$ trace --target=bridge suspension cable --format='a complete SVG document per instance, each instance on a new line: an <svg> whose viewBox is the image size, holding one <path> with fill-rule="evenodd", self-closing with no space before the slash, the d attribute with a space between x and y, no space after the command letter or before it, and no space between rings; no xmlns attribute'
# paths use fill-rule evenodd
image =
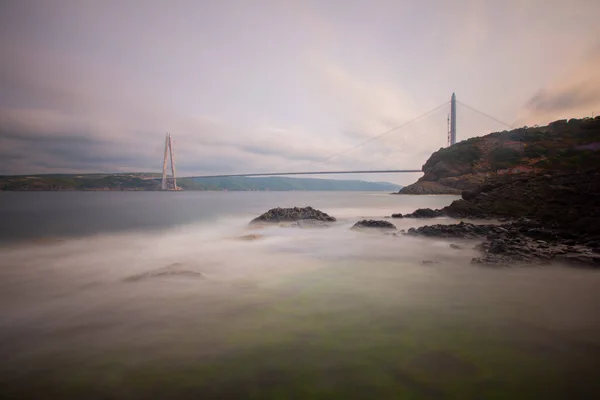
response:
<svg viewBox="0 0 600 400"><path fill-rule="evenodd" d="M362 146L373 141L381 138L407 125L423 118L435 112L448 105L450 102L444 102L444 103L416 117L409 120L378 135L368 139L356 145L341 152L337 153L325 158L320 162L324 162L335 158L339 156Z"/></svg>
<svg viewBox="0 0 600 400"><path fill-rule="evenodd" d="M457 103L463 106L492 120L508 128L512 129L514 125L513 124L509 124L494 117L486 113L466 104L462 102L457 100Z"/></svg>
<svg viewBox="0 0 600 400"><path fill-rule="evenodd" d="M248 176L311 175L356 174L374 173L378 174L391 173L417 173L422 171L414 168L413 164L425 162L432 152L447 145L447 118L451 101L447 101L420 115L346 149L310 163L300 163L292 164L287 159L279 168L273 167L269 169L289 172L269 172L218 174L195 176L195 178L240 177ZM460 101L455 101L458 106L458 141L512 127L507 123ZM409 168L400 167L403 161Z"/></svg>

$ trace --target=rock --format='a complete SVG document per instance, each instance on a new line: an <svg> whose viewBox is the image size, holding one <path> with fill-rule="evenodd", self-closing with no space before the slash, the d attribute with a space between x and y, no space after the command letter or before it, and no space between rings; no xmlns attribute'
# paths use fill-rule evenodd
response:
<svg viewBox="0 0 600 400"><path fill-rule="evenodd" d="M423 260L421 263L425 265L432 264L439 264L439 261L429 260Z"/></svg>
<svg viewBox="0 0 600 400"><path fill-rule="evenodd" d="M328 222L333 222L337 220L335 218L319 210L317 210L309 206L310 207L300 208L296 207L292 208L275 208L270 210L251 221L250 224L261 223L268 223L291 222L308 220L312 220Z"/></svg>
<svg viewBox="0 0 600 400"><path fill-rule="evenodd" d="M325 221L309 219L310 220L300 220L296 222L291 226L293 226L304 229L322 228L326 228L330 227L330 224L326 223Z"/></svg>
<svg viewBox="0 0 600 400"><path fill-rule="evenodd" d="M367 228L390 229L396 229L395 225L387 221L379 220L361 220L356 223L352 228L353 229Z"/></svg>
<svg viewBox="0 0 600 400"><path fill-rule="evenodd" d="M449 247L453 249L462 249L462 247L458 245L454 244L450 244Z"/></svg>
<svg viewBox="0 0 600 400"><path fill-rule="evenodd" d="M436 182L420 181L402 188L398 194L428 195L435 194L450 194L459 195L461 194L461 190L444 185L440 183Z"/></svg>
<svg viewBox="0 0 600 400"><path fill-rule="evenodd" d="M473 225L475 224L461 222L460 224L452 224L448 225L440 224L418 227L420 228L410 228L407 233L407 235L448 238L463 238L467 239L482 238L486 237L486 236L497 232L497 226L493 225Z"/></svg>
<svg viewBox="0 0 600 400"><path fill-rule="evenodd" d="M475 205L464 199L460 199L451 203L451 205L446 207L441 210L437 210L442 214L455 218L475 218L482 219L489 218L489 215L482 208Z"/></svg>
<svg viewBox="0 0 600 400"><path fill-rule="evenodd" d="M263 235L257 234L248 234L246 235L245 235L238 237L238 239L248 241L256 240L264 237Z"/></svg>
<svg viewBox="0 0 600 400"><path fill-rule="evenodd" d="M393 218L403 218L403 214L399 213L395 213L390 216Z"/></svg>
<svg viewBox="0 0 600 400"><path fill-rule="evenodd" d="M423 209L418 209L412 213L404 215L404 218L433 218L442 216L445 214L440 210L433 210L429 208L425 208Z"/></svg>
<svg viewBox="0 0 600 400"><path fill-rule="evenodd" d="M600 267L600 254L595 252L593 247L586 245L587 243L596 243L594 239L590 240L586 237L571 238L574 234L555 229L534 227L530 220L521 221L500 225L479 225L462 222L458 224L446 225L439 224L408 229L408 235L416 235L429 237L446 238L478 239L483 241L475 248L483 254L471 261L476 264L506 266L518 264L543 264L555 261L571 264ZM541 234L549 239L544 240L538 239ZM460 247L450 243L451 249Z"/></svg>

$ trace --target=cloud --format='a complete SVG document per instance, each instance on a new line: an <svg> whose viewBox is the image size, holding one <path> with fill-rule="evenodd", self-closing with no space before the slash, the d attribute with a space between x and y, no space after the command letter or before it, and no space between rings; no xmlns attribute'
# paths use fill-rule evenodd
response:
<svg viewBox="0 0 600 400"><path fill-rule="evenodd" d="M600 46L592 49L581 62L565 75L538 91L526 104L518 120L527 123L533 123L544 124L558 119L567 118L585 117L600 113L600 73Z"/></svg>
<svg viewBox="0 0 600 400"><path fill-rule="evenodd" d="M314 76L314 81L318 86L318 98L327 109L332 111L342 123L342 131L352 139L367 139L377 135L398 125L406 119L415 116L416 108L415 104L400 90L395 89L381 74L377 80L370 76L360 76L330 59L319 57L311 60ZM372 73L378 73L374 64Z"/></svg>
<svg viewBox="0 0 600 400"><path fill-rule="evenodd" d="M592 2L581 0L569 3L516 0L507 4L489 1L463 0L456 4L378 0L368 8L363 2L236 2L236 8L224 2L152 2L141 8L134 3L63 1L13 2L0 13L0 52L3 56L0 79L0 152L3 157L0 173L157 171L161 170L165 131L174 134L178 171L182 174L286 170L420 168L431 152L446 144L446 109L366 144L361 144L437 105L455 89L460 98L503 119L512 120L520 105L528 100L523 115L533 122L596 111L599 62L592 56L558 81L549 80L567 67L598 29ZM459 136L484 133L460 121Z"/></svg>

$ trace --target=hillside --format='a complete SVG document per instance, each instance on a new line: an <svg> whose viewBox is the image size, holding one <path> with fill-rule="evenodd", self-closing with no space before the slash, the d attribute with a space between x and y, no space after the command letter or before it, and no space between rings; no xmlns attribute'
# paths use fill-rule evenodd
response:
<svg viewBox="0 0 600 400"><path fill-rule="evenodd" d="M73 175L38 175L16 176L0 176L0 190L9 191L152 191L160 189L160 181L157 174L148 174L132 173L130 174L95 174ZM371 182L355 180L344 180L301 178L273 177L227 177L225 178L204 178L200 179L182 178L177 180L178 186L183 190L220 190L243 191L290 191L294 190L329 191L396 191L400 189L399 185L383 182Z"/></svg>
<svg viewBox="0 0 600 400"><path fill-rule="evenodd" d="M498 132L466 140L433 153L423 166L424 176L415 183L400 190L400 194L459 194L465 190L473 190L480 186L486 178L492 178L497 175L514 175L550 171L567 171L600 166L600 117L593 118L562 120L556 121L546 126L525 127L509 131Z"/></svg>
<svg viewBox="0 0 600 400"><path fill-rule="evenodd" d="M269 177L228 177L226 178L213 178L191 179L178 180L178 185L185 190L258 190L285 191L302 190L311 191L392 191L399 190L401 186L386 182L371 182L356 180L342 180L307 178Z"/></svg>

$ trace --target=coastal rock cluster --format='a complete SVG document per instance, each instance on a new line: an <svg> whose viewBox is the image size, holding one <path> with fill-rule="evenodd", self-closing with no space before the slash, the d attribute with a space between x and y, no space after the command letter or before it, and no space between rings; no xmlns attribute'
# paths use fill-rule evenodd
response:
<svg viewBox="0 0 600 400"><path fill-rule="evenodd" d="M353 229L377 228L392 232L397 236L409 235L445 239L456 239L477 241L476 248L482 254L471 261L476 264L491 265L507 265L540 264L556 261L563 263L600 267L600 168L587 170L564 172L550 172L521 176L496 176L486 180L478 189L462 192L462 198L439 210L423 208L408 214L395 213L391 217L397 219L422 219L443 217L464 220L490 220L486 224L462 222L453 224L433 224L410 229L406 232L397 231L395 224L384 220L362 220L353 225ZM327 222L337 221L334 217L311 207L299 208L274 208L251 222L295 222L298 226L315 224L327 226Z"/></svg>
<svg viewBox="0 0 600 400"><path fill-rule="evenodd" d="M600 243L592 237L580 236L565 231L545 228L538 222L523 219L518 221L499 225L480 225L462 222L458 224L445 225L439 224L408 229L407 235L452 239L480 239L484 241L475 247L482 252L482 256L473 258L472 263L492 265L541 264L554 260L574 264L588 265L600 267Z"/></svg>

